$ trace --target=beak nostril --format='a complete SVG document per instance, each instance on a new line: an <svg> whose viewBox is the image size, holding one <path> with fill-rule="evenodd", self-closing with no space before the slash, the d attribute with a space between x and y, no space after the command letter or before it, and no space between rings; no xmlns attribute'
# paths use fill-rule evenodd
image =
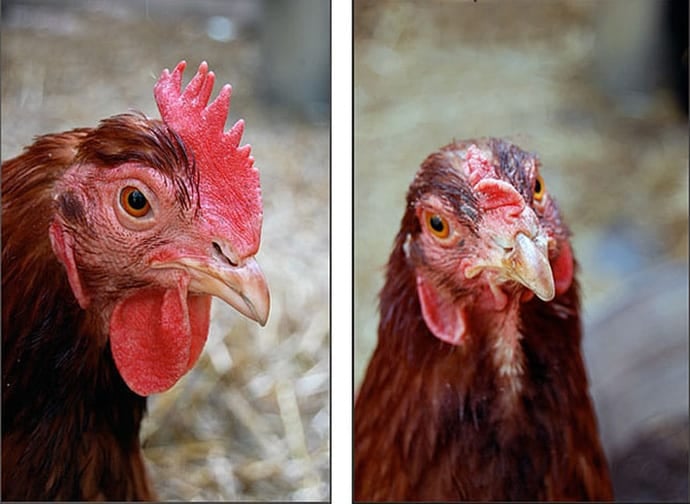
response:
<svg viewBox="0 0 690 504"><path fill-rule="evenodd" d="M215 252L216 254L230 265L234 267L238 267L238 263L237 263L232 260L223 252L222 248L218 243L214 242L212 244Z"/></svg>

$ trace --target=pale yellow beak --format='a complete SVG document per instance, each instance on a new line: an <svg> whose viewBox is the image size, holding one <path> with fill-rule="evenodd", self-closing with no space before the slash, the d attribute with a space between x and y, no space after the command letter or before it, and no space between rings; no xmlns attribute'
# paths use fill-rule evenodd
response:
<svg viewBox="0 0 690 504"><path fill-rule="evenodd" d="M216 296L234 308L240 313L264 326L268 318L270 307L270 297L267 283L264 275L257 262L254 258L250 258L241 265L237 266L223 265L215 265L188 269L192 275L190 286L190 291L196 291Z"/></svg>
<svg viewBox="0 0 690 504"><path fill-rule="evenodd" d="M518 233L515 238L514 247L502 258L503 273L508 277L520 283L532 291L538 297L544 301L551 301L555 295L555 287L553 274L548 257L548 248L545 240L536 241L522 233Z"/></svg>
<svg viewBox="0 0 690 504"><path fill-rule="evenodd" d="M182 268L190 274L189 292L194 293L212 295L224 301L245 316L257 322L262 326L266 324L270 308L270 297L266 279L257 262L253 257L245 260L239 265L234 265L216 259L205 260L189 257L181 257L170 263L160 263L153 266L157 268Z"/></svg>
<svg viewBox="0 0 690 504"><path fill-rule="evenodd" d="M551 301L555 296L555 288L554 277L548 257L548 242L543 236L532 238L519 231L514 237L508 240L504 236L500 239L494 239L489 257L465 270L465 277L470 278L476 277L482 270L489 270L497 273L499 281L513 280L523 285L544 301Z"/></svg>

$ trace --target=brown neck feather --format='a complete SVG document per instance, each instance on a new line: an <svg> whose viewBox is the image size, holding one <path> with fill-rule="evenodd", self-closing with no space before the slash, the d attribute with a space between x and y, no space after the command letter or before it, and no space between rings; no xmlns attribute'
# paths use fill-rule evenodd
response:
<svg viewBox="0 0 690 504"><path fill-rule="evenodd" d="M380 296L381 315L378 344L357 397L355 409L355 498L365 500L446 499L499 500L546 498L592 498L591 491L579 476L575 477L565 454L575 452L574 443L588 443L598 463L606 467L597 434L594 414L587 391L587 381L580 351L580 327L577 284L551 302L545 303L536 298L522 306L520 316L522 327L518 350L524 362L519 391L511 409L501 400L504 384L497 377L494 342L502 335L482 333L483 329L475 323L470 341L460 347L449 345L435 338L422 320L413 268L408 263L403 248L407 233L413 229L413 215L408 211L388 264L386 281ZM525 446L538 447L526 456ZM607 498L605 490L593 498Z"/></svg>
<svg viewBox="0 0 690 504"><path fill-rule="evenodd" d="M145 409L145 399L134 394L125 385L114 366L107 339L92 316L80 309L69 286L64 269L53 254L48 235L48 228L54 213L52 190L55 183L73 161L77 146L90 130L75 130L64 134L41 137L20 156L2 164L2 311L3 365L2 369L3 499L63 499L78 500L91 498L126 499L149 494L145 481L131 483L139 478L131 463L118 464L119 460L141 464L138 446L139 425ZM89 490L83 483L91 475L103 484Z"/></svg>

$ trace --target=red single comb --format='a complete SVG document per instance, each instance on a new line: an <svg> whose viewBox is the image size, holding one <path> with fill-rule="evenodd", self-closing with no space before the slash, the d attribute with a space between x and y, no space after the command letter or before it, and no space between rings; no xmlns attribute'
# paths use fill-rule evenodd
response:
<svg viewBox="0 0 690 504"><path fill-rule="evenodd" d="M154 87L154 95L163 121L181 137L186 147L192 149L199 176L199 189L200 205L207 221L216 233L222 231L232 238L236 253L241 257L256 253L260 239L262 216L261 194L258 170L254 166L250 145L239 146L245 123L239 119L227 133L224 129L230 105L231 88L229 84L224 85L216 99L207 105L215 82L215 74L209 71L205 61L200 64L198 71L182 92L181 85L186 62L181 60L171 74L166 68Z"/></svg>

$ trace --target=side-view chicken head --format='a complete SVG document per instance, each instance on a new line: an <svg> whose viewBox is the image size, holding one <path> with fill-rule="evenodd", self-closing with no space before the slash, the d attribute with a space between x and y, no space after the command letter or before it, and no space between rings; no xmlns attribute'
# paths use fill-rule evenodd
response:
<svg viewBox="0 0 690 504"><path fill-rule="evenodd" d="M265 279L254 257L259 249L262 220L262 207L259 176L248 146L238 146L244 128L241 121L225 132L231 89L227 84L214 101L207 105L215 80L205 61L183 92L180 81L186 64L182 61L171 74L166 69L156 85L155 96L164 121L151 120L132 113L105 119L79 143L74 163L54 187L55 216L49 231L53 250L65 267L72 290L80 306L98 318L109 338L114 360L126 384L140 396L169 389L197 361L209 331L211 296L220 298L246 316L264 325L269 313L269 294Z"/></svg>

